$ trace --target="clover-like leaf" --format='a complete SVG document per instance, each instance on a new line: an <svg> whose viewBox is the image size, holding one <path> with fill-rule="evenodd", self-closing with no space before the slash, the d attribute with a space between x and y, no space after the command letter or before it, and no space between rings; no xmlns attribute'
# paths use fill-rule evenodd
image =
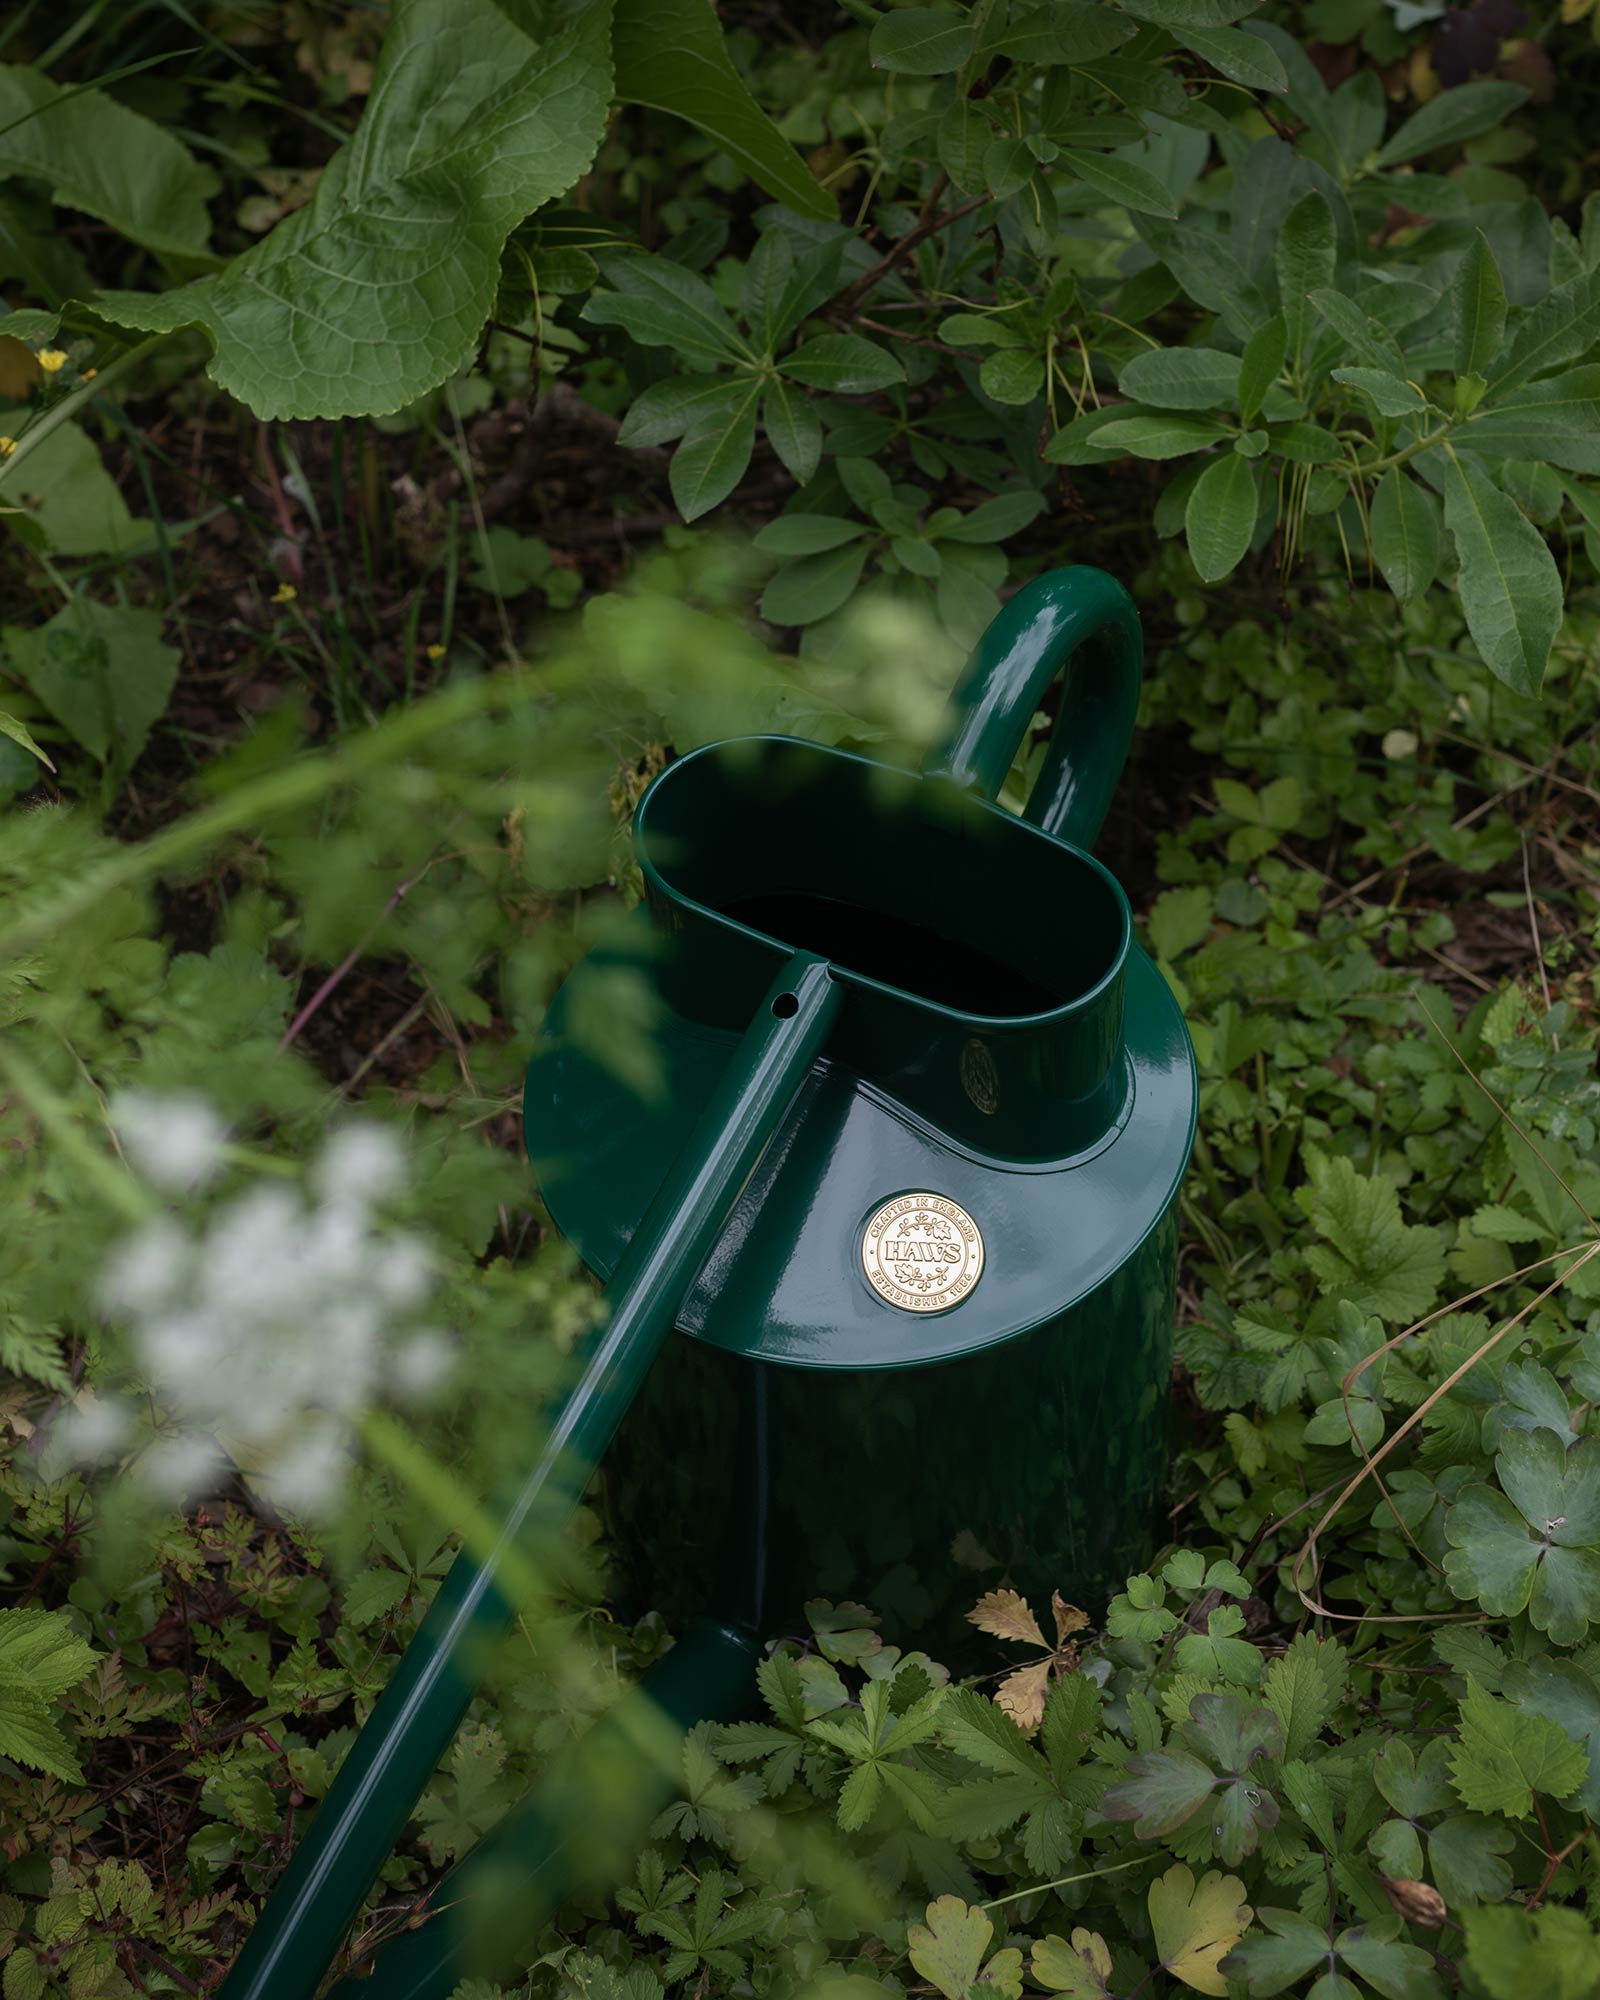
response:
<svg viewBox="0 0 1600 2000"><path fill-rule="evenodd" d="M1157 1954L1163 1967L1175 1978L1199 1992L1220 1997L1226 1993L1226 1982L1219 1969L1219 1960L1236 1944L1251 1922L1252 1910L1244 1900L1244 1885L1238 1878L1211 1870L1197 1883L1191 1869L1178 1863L1149 1886L1148 1905Z"/></svg>
<svg viewBox="0 0 1600 2000"><path fill-rule="evenodd" d="M1102 1935L1081 1926L1072 1930L1069 1941L1054 1933L1032 1943L1031 1972L1039 1984L1069 1996L1069 2000L1107 2000L1112 1969L1111 1955Z"/></svg>
<svg viewBox="0 0 1600 2000"><path fill-rule="evenodd" d="M1015 1948L1003 1949L984 1965L984 1955L993 1936L993 1923L982 1909L971 1907L956 1895L943 1895L927 1906L925 1925L911 1925L906 1932L912 1966L948 2000L967 2000L981 1989L994 2000L1017 2000L1021 1990L1022 1954Z"/></svg>
<svg viewBox="0 0 1600 2000"><path fill-rule="evenodd" d="M1512 1616L1526 1608L1532 1623L1560 1646L1580 1645L1592 1620L1600 1617L1600 1442L1582 1438L1568 1451L1553 1430L1508 1430L1495 1460L1502 1491L1482 1484L1469 1486L1448 1513L1445 1533L1453 1545L1443 1567L1456 1597L1476 1600L1494 1616Z"/></svg>

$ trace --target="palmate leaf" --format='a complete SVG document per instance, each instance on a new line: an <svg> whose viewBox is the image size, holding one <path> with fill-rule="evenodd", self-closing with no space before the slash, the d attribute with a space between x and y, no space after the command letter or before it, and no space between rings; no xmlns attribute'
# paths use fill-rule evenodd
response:
<svg viewBox="0 0 1600 2000"><path fill-rule="evenodd" d="M1196 1991L1215 1996L1226 1995L1226 1981L1218 1969L1219 1959L1239 1941L1254 1914L1244 1899L1244 1884L1236 1877L1211 1870L1197 1883L1191 1869L1178 1863L1149 1886L1148 1906L1158 1960L1167 1972Z"/></svg>
<svg viewBox="0 0 1600 2000"><path fill-rule="evenodd" d="M1081 1926L1072 1930L1069 1941L1053 1933L1032 1943L1031 1971L1038 1984L1068 1996L1068 2000L1107 2000L1113 1968L1110 1953L1103 1936Z"/></svg>
<svg viewBox="0 0 1600 2000"><path fill-rule="evenodd" d="M210 376L264 419L383 414L404 406L455 372L470 357L494 302L504 238L530 211L569 189L591 163L603 135L612 93L608 0L583 9L571 24L537 47L492 0L396 0L365 114L357 131L325 169L312 199L221 273L154 297L118 291L97 296L96 309L118 324L154 333L199 326L213 343Z"/></svg>
<svg viewBox="0 0 1600 2000"><path fill-rule="evenodd" d="M948 2000L972 2000L973 1994L987 1994L994 2000L1016 2000L1021 1990L1021 1951L1009 1948L998 1953L984 1966L984 1955L993 1936L993 1922L983 1910L967 1906L959 1896L944 1894L926 1907L926 1924L909 1926L906 1933L909 1956L915 1969Z"/></svg>
<svg viewBox="0 0 1600 2000"><path fill-rule="evenodd" d="M1466 1693L1460 1704L1460 1739L1451 1759L1452 1779L1458 1794L1469 1810L1517 1819L1532 1812L1535 1792L1562 1801L1582 1784L1588 1769L1588 1753L1554 1721L1487 1694L1469 1674Z"/></svg>
<svg viewBox="0 0 1600 2000"><path fill-rule="evenodd" d="M1443 1253L1435 1231L1401 1221L1397 1191L1390 1181L1360 1176L1349 1157L1308 1154L1310 1185L1298 1192L1297 1199L1326 1245L1311 1245L1304 1254L1324 1291L1384 1320L1398 1323L1420 1317L1434 1301L1444 1273Z"/></svg>
<svg viewBox="0 0 1600 2000"><path fill-rule="evenodd" d="M1533 1624L1559 1645L1581 1644L1591 1621L1600 1618L1600 1443L1585 1437L1566 1449L1563 1438L1549 1428L1507 1430L1495 1460L1502 1491L1481 1484L1467 1487L1450 1511L1444 1526L1452 1547L1445 1559L1446 1578L1457 1597L1477 1600L1495 1616L1511 1616L1526 1608Z"/></svg>

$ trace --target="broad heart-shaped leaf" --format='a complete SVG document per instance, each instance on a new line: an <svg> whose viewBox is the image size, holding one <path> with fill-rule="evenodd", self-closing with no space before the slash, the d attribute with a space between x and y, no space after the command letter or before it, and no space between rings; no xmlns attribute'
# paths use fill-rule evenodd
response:
<svg viewBox="0 0 1600 2000"><path fill-rule="evenodd" d="M1445 520L1459 556L1458 589L1471 637L1489 669L1517 693L1536 695L1564 609L1561 576L1544 538L1509 497L1494 487L1479 467L1447 449L1444 468Z"/></svg>
<svg viewBox="0 0 1600 2000"><path fill-rule="evenodd" d="M1488 1695L1469 1674L1461 1705L1459 1742L1451 1758L1452 1781L1463 1803L1472 1811L1521 1819L1532 1811L1535 1792L1562 1801L1582 1784L1588 1770L1588 1753L1553 1720Z"/></svg>
<svg viewBox="0 0 1600 2000"><path fill-rule="evenodd" d="M1165 409L1208 410L1233 402L1238 392L1241 359L1218 349L1197 348L1152 348L1135 355L1122 369L1117 382L1123 393L1141 403Z"/></svg>
<svg viewBox="0 0 1600 2000"><path fill-rule="evenodd" d="M177 138L99 89L69 92L34 69L0 65L0 129L0 166L0 177L28 176L48 183L54 202L92 215L132 241L167 257L193 260L207 257L210 227L206 201L219 185L212 171L198 162Z"/></svg>
<svg viewBox="0 0 1600 2000"><path fill-rule="evenodd" d="M1456 375L1484 374L1500 348L1506 323L1506 300L1504 288L1491 248L1482 232L1477 231L1457 273L1450 292L1455 335L1453 366Z"/></svg>
<svg viewBox="0 0 1600 2000"><path fill-rule="evenodd" d="M926 1907L926 1925L910 1925L906 1931L909 1956L915 1969L948 2000L966 2000L985 1988L994 2000L1016 2000L1021 1990L1021 1952L1012 1948L999 1952L986 1968L982 1961L993 1935L993 1923L983 1910L967 1906L959 1896L943 1895Z"/></svg>
<svg viewBox="0 0 1600 2000"><path fill-rule="evenodd" d="M1178 1863L1149 1886L1148 1907L1157 1955L1162 1966L1175 1978L1199 1992L1215 1996L1226 1995L1226 1981L1218 1969L1218 1960L1238 1942L1254 1913L1244 1899L1244 1885L1238 1878L1211 1870L1197 1884L1191 1869Z"/></svg>
<svg viewBox="0 0 1600 2000"><path fill-rule="evenodd" d="M162 640L160 613L74 598L42 626L8 633L12 667L84 749L119 773L128 771L141 751L153 725L165 709L175 681L179 654Z"/></svg>
<svg viewBox="0 0 1600 2000"><path fill-rule="evenodd" d="M95 309L120 324L155 333L199 325L214 345L210 376L264 419L383 414L400 408L454 373L470 357L494 301L504 238L531 210L569 189L589 166L603 136L612 91L608 0L597 0L542 46L536 46L493 0L396 0L362 124L325 169L312 200L217 275L155 297L119 291L98 296Z"/></svg>
<svg viewBox="0 0 1600 2000"><path fill-rule="evenodd" d="M1109 1994L1113 1963L1104 1938L1086 1927L1073 1928L1069 1941L1054 1933L1032 1943L1031 1970L1036 1981L1044 1987L1067 1995L1069 2000L1105 2000Z"/></svg>
<svg viewBox="0 0 1600 2000"><path fill-rule="evenodd" d="M615 0L612 45L617 99L668 111L705 133L765 191L803 215L822 221L837 221L837 203L817 181L752 96L727 53L722 30L710 0Z"/></svg>
<svg viewBox="0 0 1600 2000"><path fill-rule="evenodd" d="M872 67L895 73L922 76L946 74L959 69L972 49L973 23L968 13L912 6L886 13L874 23L868 47Z"/></svg>
<svg viewBox="0 0 1600 2000"><path fill-rule="evenodd" d="M1495 1460L1503 1495L1485 1486L1469 1487L1447 1516L1446 1534L1454 1546L1446 1561L1446 1575L1457 1596L1474 1596L1496 1615L1510 1615L1526 1606L1533 1624L1559 1645L1580 1645L1591 1621L1600 1621L1600 1444L1590 1437L1577 1441L1569 1451L1553 1430L1508 1430Z"/></svg>
<svg viewBox="0 0 1600 2000"><path fill-rule="evenodd" d="M1202 473L1188 498L1184 517L1186 540L1190 555L1203 580L1213 583L1230 574L1248 550L1255 528L1259 503L1254 471L1249 461L1234 451L1219 455Z"/></svg>
<svg viewBox="0 0 1600 2000"><path fill-rule="evenodd" d="M1436 576L1442 543L1440 511L1436 497L1400 467L1391 467L1382 477L1373 496L1369 519L1373 558L1392 592L1404 604L1412 601L1428 588Z"/></svg>

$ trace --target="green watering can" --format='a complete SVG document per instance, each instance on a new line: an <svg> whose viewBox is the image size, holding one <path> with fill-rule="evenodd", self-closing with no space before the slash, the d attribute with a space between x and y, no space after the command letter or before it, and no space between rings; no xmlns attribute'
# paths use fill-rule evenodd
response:
<svg viewBox="0 0 1600 2000"><path fill-rule="evenodd" d="M868 1596L902 1633L958 1656L971 1601L996 1583L1099 1602L1147 1552L1164 1464L1176 1249L1175 1196L1193 1144L1197 1097L1192 1051L1174 996L1133 940L1126 896L1089 849L1121 772L1137 706L1143 648L1132 600L1102 572L1051 572L1019 591L982 638L954 694L947 734L918 775L791 738L738 738L677 759L653 783L634 819L647 896L629 947L590 955L557 996L527 1076L525 1130L551 1216L607 1285L608 1312L492 1552L459 1557L294 1856L225 1987L226 2000L309 2000L467 1710L484 1656L515 1611L499 1581L514 1551L558 1531L603 1454L625 1597L664 1610L683 1634L676 1648L440 1886L434 1916L378 1953L374 1977L339 1988L392 2000L438 2000L533 1932L573 1889L606 1881L670 1793L676 1734L744 1706L763 1634L795 1629L808 1594ZM614 978L620 962L644 972L660 1001L652 1036L663 1091L645 1104L564 1032L589 979ZM1022 819L993 804L1050 682L1066 670L1058 722Z"/></svg>

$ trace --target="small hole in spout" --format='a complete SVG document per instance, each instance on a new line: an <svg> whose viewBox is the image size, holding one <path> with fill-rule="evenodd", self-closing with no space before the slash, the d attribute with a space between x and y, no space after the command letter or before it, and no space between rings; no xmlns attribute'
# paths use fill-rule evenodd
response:
<svg viewBox="0 0 1600 2000"><path fill-rule="evenodd" d="M799 1010L798 997L792 993L785 993L778 996L772 1003L772 1014L778 1018L783 1019L793 1018Z"/></svg>

